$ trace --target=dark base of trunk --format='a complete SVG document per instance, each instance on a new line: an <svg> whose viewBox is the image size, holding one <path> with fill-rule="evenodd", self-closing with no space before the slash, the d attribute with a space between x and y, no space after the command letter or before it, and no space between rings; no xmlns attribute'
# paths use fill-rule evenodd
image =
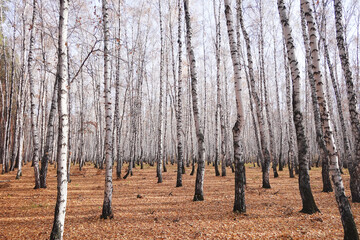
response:
<svg viewBox="0 0 360 240"><path fill-rule="evenodd" d="M226 176L226 171L222 171L221 177L222 175L222 177Z"/></svg>
<svg viewBox="0 0 360 240"><path fill-rule="evenodd" d="M244 213L246 212L245 195L245 188L246 180L245 167L243 162L239 162L239 160L235 160L235 199L234 204L233 211L239 213Z"/></svg>
<svg viewBox="0 0 360 240"><path fill-rule="evenodd" d="M180 180L181 181L177 180L176 187L182 187L182 181Z"/></svg>
<svg viewBox="0 0 360 240"><path fill-rule="evenodd" d="M185 174L186 172L184 164L182 164L182 174Z"/></svg>
<svg viewBox="0 0 360 240"><path fill-rule="evenodd" d="M125 179L131 174L132 176L132 171L130 170L129 169L125 175L124 175L123 179Z"/></svg>
<svg viewBox="0 0 360 240"><path fill-rule="evenodd" d="M112 219L114 216L112 212L112 209L110 203L105 204L104 202L103 206L102 215L99 217L102 219Z"/></svg>
<svg viewBox="0 0 360 240"><path fill-rule="evenodd" d="M271 188L269 178L269 173L266 169L265 171L264 169L263 174L262 188L268 189Z"/></svg>
<svg viewBox="0 0 360 240"><path fill-rule="evenodd" d="M359 240L359 236L354 219L351 210L350 204L347 197L343 194L338 199L339 208L341 215L342 224L344 229L344 240Z"/></svg>
<svg viewBox="0 0 360 240"><path fill-rule="evenodd" d="M314 199L311 189L310 184L310 178L305 167L300 171L299 178L299 188L302 201L303 208L300 212L308 214L312 214L320 211L317 206Z"/></svg>
<svg viewBox="0 0 360 240"><path fill-rule="evenodd" d="M230 167L232 171L233 174L235 171L233 164L230 164Z"/></svg>
<svg viewBox="0 0 360 240"><path fill-rule="evenodd" d="M350 188L351 192L352 202L356 203L360 203L360 177L359 175L360 173L357 173L355 167L350 164L349 164L350 182Z"/></svg>
<svg viewBox="0 0 360 240"><path fill-rule="evenodd" d="M195 194L193 200L194 201L204 201L204 198L202 194Z"/></svg>
<svg viewBox="0 0 360 240"><path fill-rule="evenodd" d="M215 169L215 174L216 176L220 176L220 173L218 168L218 164L216 164L214 165Z"/></svg>
<svg viewBox="0 0 360 240"><path fill-rule="evenodd" d="M16 177L16 179L20 179L20 178L22 175L22 171L20 170L18 170Z"/></svg>
<svg viewBox="0 0 360 240"><path fill-rule="evenodd" d="M333 191L330 179L329 172L329 166L328 161L324 158L323 157L322 166L322 174L323 190L321 191L326 192L333 192Z"/></svg>
<svg viewBox="0 0 360 240"><path fill-rule="evenodd" d="M195 167L196 166L192 165L192 170L190 174L191 176L194 175L195 171Z"/></svg>
<svg viewBox="0 0 360 240"><path fill-rule="evenodd" d="M50 237L50 240L60 240L62 239L61 236L60 224L59 224L55 222L54 222L52 230Z"/></svg>

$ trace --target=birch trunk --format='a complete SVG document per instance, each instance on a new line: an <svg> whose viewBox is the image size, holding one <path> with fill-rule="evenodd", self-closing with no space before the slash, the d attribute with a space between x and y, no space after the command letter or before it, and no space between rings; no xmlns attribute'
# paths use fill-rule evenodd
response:
<svg viewBox="0 0 360 240"><path fill-rule="evenodd" d="M109 29L108 8L109 8L107 0L102 0L103 27L104 35L104 83L105 105L106 126L105 141L105 155L106 167L105 182L104 199L102 213L101 218L105 219L109 218L113 218L112 207L112 194L113 190L112 179L112 133L111 135L112 127L112 110L111 97L110 74L110 67L109 44L109 36L110 34Z"/></svg>
<svg viewBox="0 0 360 240"><path fill-rule="evenodd" d="M354 144L355 146L355 157L352 164L350 163L349 169L351 176L350 186L352 199L353 202L360 202L360 127L359 114L357 110L357 102L356 89L354 88L354 84L351 70L350 69L349 56L348 51L346 47L346 42L344 39L344 32L342 18L342 1L336 0L334 2L335 15L336 27L336 32L337 44L343 72L345 76L346 84L347 96L349 104L350 119L352 132L355 140Z"/></svg>
<svg viewBox="0 0 360 240"><path fill-rule="evenodd" d="M284 39L285 39L287 48L288 58L290 64L293 87L293 117L295 125L297 141L298 150L299 172L299 185L300 193L302 200L303 207L301 211L305 213L311 214L319 211L317 207L314 199L312 193L310 185L310 178L309 174L308 169L309 162L306 155L307 155L308 146L307 145L307 140L304 133L303 118L300 105L300 73L296 56L295 51L294 41L292 37L292 32L286 13L286 8L283 0L278 0L278 9L281 21Z"/></svg>
<svg viewBox="0 0 360 240"><path fill-rule="evenodd" d="M250 39L246 31L243 21L242 11L241 8L242 0L237 0L237 6L239 19L241 27L245 41L247 50L248 66L250 82L252 96L255 104L255 109L257 117L259 127L261 152L262 154L261 158L263 161L262 165L263 181L263 188L270 188L269 172L270 168L270 154L267 148L267 144L265 138L265 129L262 109L260 99L256 90L255 84L255 80L253 66L253 62L251 50Z"/></svg>
<svg viewBox="0 0 360 240"><path fill-rule="evenodd" d="M235 80L235 92L237 111L237 119L233 129L234 152L235 174L235 198L233 210L235 212L246 212L245 197L245 162L242 157L241 136L244 124L244 120L243 107L241 97L241 73L238 50L233 23L233 18L229 0L224 0L225 8L225 12L228 34L229 43L234 74Z"/></svg>
<svg viewBox="0 0 360 240"><path fill-rule="evenodd" d="M200 116L198 104L197 83L197 78L196 61L193 49L192 42L192 31L190 19L189 6L189 0L184 0L184 7L186 27L186 46L190 64L191 82L192 103L196 133L198 145L198 164L196 178L195 188L195 192L193 200L196 201L204 201L203 189L203 185L205 169L205 162L204 155L205 151L203 130L200 125Z"/></svg>
<svg viewBox="0 0 360 240"><path fill-rule="evenodd" d="M43 188L47 188L46 181L49 157L50 157L53 149L52 149L54 138L54 124L57 106L58 96L58 80L56 79L55 81L52 99L48 122L46 138L46 141L44 149L44 153L41 160L40 182L40 187Z"/></svg>
<svg viewBox="0 0 360 240"><path fill-rule="evenodd" d="M182 43L181 39L182 33L182 7L181 0L178 0L178 73L177 96L177 107L176 116L177 122L176 120L177 126L176 124L177 138L177 152L178 150L177 162L178 166L177 167L177 178L176 187L181 187L182 185L182 179L183 163L184 165L183 158L182 133Z"/></svg>
<svg viewBox="0 0 360 240"><path fill-rule="evenodd" d="M30 35L30 39L28 59L28 70L30 89L31 112L31 124L33 143L33 159L34 169L35 181L35 185L34 189L40 188L40 184L39 163L39 153L40 149L38 130L36 123L36 107L35 105L36 99L35 85L33 71L33 49L35 41L34 34L36 33L34 32L35 26L34 27L37 11L37 7L36 9L37 1L33 0L33 9L31 26Z"/></svg>
<svg viewBox="0 0 360 240"><path fill-rule="evenodd" d="M162 183L162 175L163 153L163 139L162 135L163 129L163 69L164 59L163 40L163 36L162 19L161 8L161 4L160 0L159 0L158 4L159 8L160 38L161 49L160 50L160 78L159 76L160 82L160 86L159 107L159 119L158 124L159 122L158 131L158 148L157 167L157 173L158 183Z"/></svg>
<svg viewBox="0 0 360 240"><path fill-rule="evenodd" d="M286 102L288 113L288 118L289 120L287 126L289 133L289 139L288 143L289 147L288 154L288 162L289 176L290 178L294 178L294 160L295 150L293 134L293 122L292 111L293 113L291 102L291 82L288 63L287 58L285 42L283 40L283 49L284 65L285 71L286 91Z"/></svg>
<svg viewBox="0 0 360 240"><path fill-rule="evenodd" d="M116 80L115 78L116 83L115 104L115 117L116 137L115 142L116 140L116 159L117 163L116 172L117 178L120 179L121 177L121 170L122 166L121 157L121 136L120 115L120 109L119 111L120 105L119 101L120 95L120 68L121 46L120 42L121 34L121 0L119 0L118 3L118 33L116 45L117 49L116 71ZM125 109L126 93L124 97L123 112Z"/></svg>
<svg viewBox="0 0 360 240"><path fill-rule="evenodd" d="M219 164L219 158L222 160L222 156L219 157L219 144L218 145L219 139L218 137L219 133L219 123L218 125L219 117L219 113L221 106L221 98L220 77L220 53L221 43L220 22L220 13L217 17L216 10L216 5L215 0L213 2L214 11L214 15L216 27L215 50L216 48L216 76L217 96L216 101L217 101L215 113L215 167L215 175L220 177L220 173L218 168Z"/></svg>
<svg viewBox="0 0 360 240"><path fill-rule="evenodd" d="M66 210L67 194L67 171L68 149L69 118L68 115L68 94L67 53L66 49L67 41L68 17L68 0L60 0L59 32L58 49L58 56L57 75L56 79L58 82L58 100L59 122L59 136L57 154L57 200L55 208L54 221L50 239L63 239L64 226Z"/></svg>
<svg viewBox="0 0 360 240"><path fill-rule="evenodd" d="M322 161L322 172L323 192L331 192L333 191L330 180L329 173L329 160L327 150L325 145L322 127L318 99L316 95L316 90L315 81L312 68L310 65L310 61L311 57L309 41L308 32L307 32L305 15L303 10L301 7L301 21L303 38L305 47L306 57L306 63L307 73L309 80L311 92L312 103L314 118L315 127L316 135L316 140L319 148Z"/></svg>
<svg viewBox="0 0 360 240"><path fill-rule="evenodd" d="M280 137L280 150L278 156L274 156L273 169L274 174L274 178L277 178L278 176L277 170L276 169L278 164L279 166L279 171L281 171L283 170L282 157L282 144L283 146L282 137L282 127L283 129L281 113L280 108L280 99L279 90L277 66L277 51L275 37L275 33L274 35L274 73L276 89L276 95L277 109L279 125Z"/></svg>
<svg viewBox="0 0 360 240"><path fill-rule="evenodd" d="M322 77L320 69L320 61L318 43L318 39L316 33L316 28L312 10L308 1L306 0L301 0L301 7L304 12L306 18L310 39L311 61L311 67L314 72L314 77L316 85L316 92L319 104L321 115L322 125L326 147L330 160L330 171L335 190L335 196L339 209L344 230L344 239L359 239L359 237L352 213L350 204L345 194L344 187L338 163L338 155L332 130L332 125L330 119L327 102L326 102L324 85L322 81ZM339 10L335 7L336 11ZM357 126L359 126L359 121Z"/></svg>

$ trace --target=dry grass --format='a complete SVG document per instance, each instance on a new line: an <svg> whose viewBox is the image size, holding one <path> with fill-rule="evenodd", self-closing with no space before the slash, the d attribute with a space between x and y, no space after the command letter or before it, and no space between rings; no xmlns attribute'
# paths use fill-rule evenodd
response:
<svg viewBox="0 0 360 240"><path fill-rule="evenodd" d="M301 205L297 179L289 179L287 171L280 172L280 177L276 179L271 178L271 189L261 189L261 168L247 168L247 188L246 195L247 213L240 215L232 212L234 188L234 176L228 168L228 177L215 177L213 167L206 166L204 193L205 193L205 202L193 202L195 176L189 176L190 170L183 177L183 187L175 189L176 177L175 166L168 166L168 172L163 174L163 184L156 184L155 168L134 169L134 175L126 180L114 180L113 205L114 220L100 220L104 187L104 172L87 165L81 173L77 167L72 166L72 181L68 186L68 199L64 239L343 239L343 232L341 222L333 193L321 193L321 169L311 169L311 180L314 196L321 213L310 215L299 213ZM33 170L28 165L23 168L23 177L19 180L15 180L15 172L0 176L0 239L48 239L52 228L54 208L56 197L56 171L50 166L47 189L33 190ZM351 204L357 226L360 226L360 204ZM349 188L349 177L347 173L343 176L347 191ZM139 193L143 198L136 198Z"/></svg>

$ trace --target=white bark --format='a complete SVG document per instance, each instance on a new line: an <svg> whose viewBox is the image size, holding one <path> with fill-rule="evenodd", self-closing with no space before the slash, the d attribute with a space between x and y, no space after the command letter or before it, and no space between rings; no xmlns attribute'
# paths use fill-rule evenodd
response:
<svg viewBox="0 0 360 240"><path fill-rule="evenodd" d="M159 0L158 5L159 3L160 34L160 42L161 46L160 53L160 86L159 107L159 117L158 124L159 122L158 129L158 150L157 169L157 173L158 183L162 183L162 175L163 153L163 138L162 134L163 130L163 122L164 124L163 117L163 67L164 61L163 40L163 33L162 22L161 5L161 1Z"/></svg>
<svg viewBox="0 0 360 240"><path fill-rule="evenodd" d="M184 166L183 156L182 133L183 129L182 128L182 43L181 39L182 33L182 7L181 0L178 0L178 73L177 96L177 107L176 116L177 122L176 120L177 142L177 152L178 150L177 162L178 166L177 167L177 180L176 187L181 187L182 185L182 173Z"/></svg>
<svg viewBox="0 0 360 240"><path fill-rule="evenodd" d="M34 34L35 25L35 20L37 12L36 6L38 1L33 0L33 11L31 27L30 34L30 39L28 59L28 71L30 87L31 112L31 125L33 141L33 161L34 165L35 185L35 189L40 188L39 160L39 152L40 150L38 130L36 123L36 117L35 112L36 108L35 104L36 100L35 82L33 72L33 50L35 41Z"/></svg>
<svg viewBox="0 0 360 240"><path fill-rule="evenodd" d="M58 82L58 100L59 122L59 134L57 154L57 200L55 210L54 222L51 234L50 239L63 239L64 226L66 210L67 194L67 171L69 127L68 95L67 52L66 50L67 46L68 13L68 0L61 0L60 3L59 31L58 50L57 80Z"/></svg>
<svg viewBox="0 0 360 240"><path fill-rule="evenodd" d="M312 10L308 1L306 0L301 0L301 6L304 12L306 19L310 38L311 66L313 70L313 74L316 85L316 93L319 104L321 116L323 133L327 151L330 159L330 172L335 190L335 195L338 205L344 230L344 239L359 239L358 234L352 214L350 205L346 196L338 162L338 156L332 129L328 107L325 96L325 91L320 68L320 61L318 43L318 39L316 33L316 28Z"/></svg>
<svg viewBox="0 0 360 240"><path fill-rule="evenodd" d="M101 218L107 219L108 218L113 218L112 207L112 194L113 190L112 179L112 105L111 101L110 70L109 42L110 33L109 28L108 8L109 8L107 0L102 0L103 27L104 35L104 84L105 106L106 127L105 140L105 157L106 167L105 182L104 199L102 213Z"/></svg>
<svg viewBox="0 0 360 240"><path fill-rule="evenodd" d="M356 90L354 87L354 84L352 74L350 67L348 51L346 47L346 41L344 38L345 33L342 21L342 1L338 0L335 0L334 3L336 26L336 32L337 44L343 72L345 76L346 84L347 96L349 104L350 119L352 132L355 140L354 144L355 146L355 157L353 163L348 167L351 172L351 184L352 202L360 202L360 125L359 114L357 108L357 102ZM357 92L359 92L358 88Z"/></svg>
<svg viewBox="0 0 360 240"><path fill-rule="evenodd" d="M299 172L299 188L303 206L302 212L310 214L314 213L319 211L315 203L312 193L310 185L310 179L308 171L308 167L309 163L307 157L307 149L308 151L307 140L304 131L303 118L301 110L300 101L300 73L296 56L295 51L294 41L292 37L292 31L288 19L286 12L286 8L283 0L278 0L278 9L280 17L282 28L283 35L285 40L286 44L288 59L290 64L291 74L293 86L293 96L292 100L293 106L293 117L295 125L297 141L298 150Z"/></svg>
<svg viewBox="0 0 360 240"><path fill-rule="evenodd" d="M241 135L244 124L244 113L241 96L241 73L238 50L233 23L233 18L229 0L224 0L225 7L225 11L228 34L229 43L234 74L235 82L235 92L237 112L237 119L235 125L233 129L234 149L235 175L235 198L233 211L246 212L244 183L245 179L245 169L244 165L245 161L242 157L241 140Z"/></svg>
<svg viewBox="0 0 360 240"><path fill-rule="evenodd" d="M194 201L200 201L204 200L203 193L203 185L205 169L205 151L203 130L200 125L200 116L198 104L197 83L197 77L196 62L194 52L192 45L192 31L190 19L189 6L189 0L184 0L184 6L186 27L186 43L188 56L190 64L191 84L192 102L194 118L196 134L198 143L198 165L196 177L195 190Z"/></svg>

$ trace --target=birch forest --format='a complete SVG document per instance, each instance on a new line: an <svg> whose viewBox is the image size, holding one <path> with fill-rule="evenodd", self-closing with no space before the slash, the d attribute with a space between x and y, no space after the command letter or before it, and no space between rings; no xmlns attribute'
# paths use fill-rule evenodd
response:
<svg viewBox="0 0 360 240"><path fill-rule="evenodd" d="M0 0L0 239L338 239L359 240L360 212L360 0L55 0Z"/></svg>

